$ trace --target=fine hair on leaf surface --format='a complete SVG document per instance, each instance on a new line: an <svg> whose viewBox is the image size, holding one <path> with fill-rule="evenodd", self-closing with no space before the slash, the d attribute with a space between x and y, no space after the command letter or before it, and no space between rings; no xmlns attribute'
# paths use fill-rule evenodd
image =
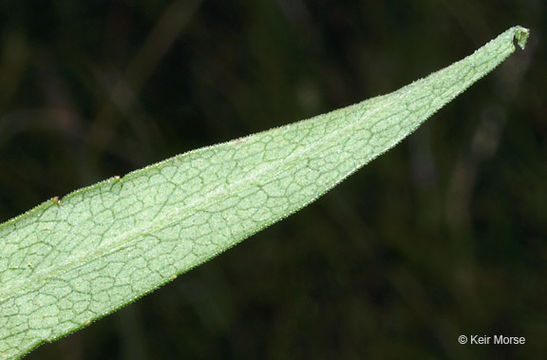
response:
<svg viewBox="0 0 547 360"><path fill-rule="evenodd" d="M208 260L259 231L308 205L351 174L401 141L433 114L479 79L491 71L514 51L514 40L524 49L529 30L515 25L464 59L391 93L305 120L231 141L182 154L120 177L115 177L76 191L62 198L54 198L0 226L0 358L19 358L43 342L52 341L89 324L159 287L177 276Z"/></svg>

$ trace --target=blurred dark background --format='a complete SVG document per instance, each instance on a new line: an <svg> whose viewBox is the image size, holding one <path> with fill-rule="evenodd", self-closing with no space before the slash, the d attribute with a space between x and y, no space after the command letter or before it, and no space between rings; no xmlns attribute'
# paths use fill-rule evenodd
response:
<svg viewBox="0 0 547 360"><path fill-rule="evenodd" d="M547 56L545 46L547 6L543 0L441 1L406 1L208 0L0 1L0 221L7 220L52 197L186 151L296 121L393 90L461 58L511 26L519 24L532 29L527 51L518 51L501 66L447 106L401 144L348 179L312 205L126 308L60 341L38 348L27 359L382 359L543 358L547 352L547 111L545 106ZM456 343L458 334L526 336L525 346L463 346Z"/></svg>

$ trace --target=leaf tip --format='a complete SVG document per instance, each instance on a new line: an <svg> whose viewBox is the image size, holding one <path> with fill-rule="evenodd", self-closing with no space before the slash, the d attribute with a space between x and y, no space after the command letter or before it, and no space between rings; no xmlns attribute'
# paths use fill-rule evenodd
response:
<svg viewBox="0 0 547 360"><path fill-rule="evenodd" d="M521 26L515 26L514 35L514 37L518 44L521 49L525 49L526 44L529 36L529 29L526 28Z"/></svg>

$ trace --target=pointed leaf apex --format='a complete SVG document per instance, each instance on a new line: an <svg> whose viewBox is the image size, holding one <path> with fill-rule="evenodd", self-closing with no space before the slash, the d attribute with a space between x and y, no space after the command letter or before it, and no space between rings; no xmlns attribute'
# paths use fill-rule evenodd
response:
<svg viewBox="0 0 547 360"><path fill-rule="evenodd" d="M525 28L521 26L515 26L515 30L514 37L521 49L524 49L528 39L529 33L529 29Z"/></svg>

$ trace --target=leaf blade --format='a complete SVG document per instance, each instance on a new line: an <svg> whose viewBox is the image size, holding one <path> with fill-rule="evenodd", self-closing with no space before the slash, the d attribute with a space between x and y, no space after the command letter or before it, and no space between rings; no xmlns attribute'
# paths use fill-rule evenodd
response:
<svg viewBox="0 0 547 360"><path fill-rule="evenodd" d="M52 340L86 325L162 285L177 275L198 265L260 230L306 206L358 169L402 140L435 112L500 63L514 51L513 39L523 48L529 31L517 26L506 31L468 57L392 93L306 120L232 141L183 154L126 175L123 179L113 178L73 193L61 200L52 200L0 226L0 334L0 356L8 358L18 357L44 341Z"/></svg>

